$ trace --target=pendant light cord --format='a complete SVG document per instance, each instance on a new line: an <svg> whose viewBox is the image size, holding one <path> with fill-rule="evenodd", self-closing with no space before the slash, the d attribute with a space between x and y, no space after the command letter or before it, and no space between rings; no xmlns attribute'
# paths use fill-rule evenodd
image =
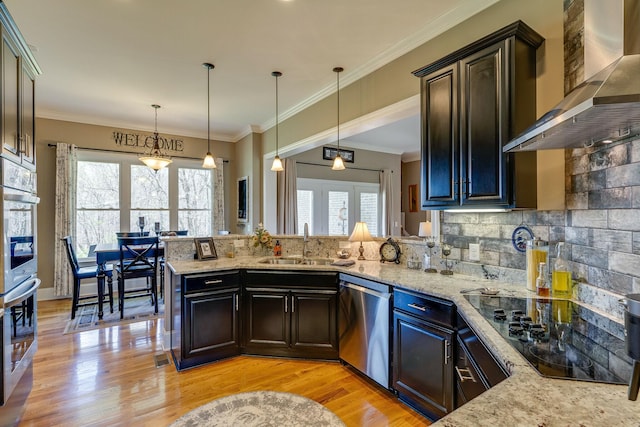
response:
<svg viewBox="0 0 640 427"><path fill-rule="evenodd" d="M342 70L341 68L337 68L333 70L336 71L337 79L337 144L338 150L337 155L339 156L340 155L339 151L340 147L340 79L339 77Z"/></svg>
<svg viewBox="0 0 640 427"><path fill-rule="evenodd" d="M208 108L208 131L207 135L208 143L208 148L207 152L210 153L210 72L212 67L208 66L207 77L207 92L208 98L207 102Z"/></svg>
<svg viewBox="0 0 640 427"><path fill-rule="evenodd" d="M281 74L277 72L275 74L274 72L276 82L275 89L276 91L275 96L275 100L276 106L275 104L276 120L276 156L278 156L279 136L279 116L278 111L279 113L278 106L279 102L278 95L278 78Z"/></svg>

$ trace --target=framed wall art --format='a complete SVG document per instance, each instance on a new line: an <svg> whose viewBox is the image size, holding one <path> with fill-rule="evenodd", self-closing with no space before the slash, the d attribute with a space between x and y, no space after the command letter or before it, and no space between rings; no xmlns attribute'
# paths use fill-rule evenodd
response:
<svg viewBox="0 0 640 427"><path fill-rule="evenodd" d="M249 199L249 195L248 176L245 176L238 179L237 190L237 223L248 223Z"/></svg>
<svg viewBox="0 0 640 427"><path fill-rule="evenodd" d="M333 160L336 156L338 152L337 148L329 147L323 147L323 160ZM354 163L354 150L348 150L340 149L340 155L345 162Z"/></svg>
<svg viewBox="0 0 640 427"><path fill-rule="evenodd" d="M409 212L417 212L418 210L418 194L417 184L413 184L415 185L409 185L408 188L408 200Z"/></svg>

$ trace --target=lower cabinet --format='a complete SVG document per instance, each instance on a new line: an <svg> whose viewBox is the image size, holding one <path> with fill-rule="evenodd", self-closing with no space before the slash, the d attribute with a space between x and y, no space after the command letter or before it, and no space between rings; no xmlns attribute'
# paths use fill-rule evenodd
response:
<svg viewBox="0 0 640 427"><path fill-rule="evenodd" d="M463 319L458 315L457 324L455 378L455 395L456 409L470 400L507 378L507 374Z"/></svg>
<svg viewBox="0 0 640 427"><path fill-rule="evenodd" d="M336 359L338 355L337 314L337 279L335 273L326 274L318 273L248 271L245 279L243 347L244 352L251 354L332 359Z"/></svg>
<svg viewBox="0 0 640 427"><path fill-rule="evenodd" d="M241 283L239 270L230 272L213 273L185 276L182 280L183 297L181 311L182 315L180 360L176 360L178 368L182 369L240 354L240 299Z"/></svg>
<svg viewBox="0 0 640 427"><path fill-rule="evenodd" d="M453 377L454 367L453 356L455 308L454 303L419 294L396 289L394 293L394 331L393 376L392 386L402 400L430 418L437 419L452 411L454 407L453 390Z"/></svg>

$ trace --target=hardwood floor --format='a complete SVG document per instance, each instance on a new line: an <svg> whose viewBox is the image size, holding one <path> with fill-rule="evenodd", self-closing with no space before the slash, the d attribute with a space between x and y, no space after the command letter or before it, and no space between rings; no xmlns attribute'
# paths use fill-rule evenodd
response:
<svg viewBox="0 0 640 427"><path fill-rule="evenodd" d="M147 321L66 335L62 334L69 315L70 301L39 301L39 348L34 360L34 387L28 399L25 413L20 426L166 426L183 414L216 398L243 391L272 390L300 394L321 403L338 415L349 426L411 426L430 425L427 420L397 400L392 394L373 385L350 369L336 362L324 362L243 356L180 372L176 371L172 363L156 368L153 355L162 354L160 321Z"/></svg>

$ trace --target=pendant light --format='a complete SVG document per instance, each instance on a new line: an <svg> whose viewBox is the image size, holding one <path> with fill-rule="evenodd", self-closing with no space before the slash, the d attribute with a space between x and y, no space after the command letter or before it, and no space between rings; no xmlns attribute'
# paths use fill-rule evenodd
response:
<svg viewBox="0 0 640 427"><path fill-rule="evenodd" d="M279 139L279 135L278 106L278 78L282 76L282 73L278 71L274 71L270 74L275 77L275 100L276 122L276 153L271 167L271 171L279 172L284 170L281 159L278 154Z"/></svg>
<svg viewBox="0 0 640 427"><path fill-rule="evenodd" d="M213 156L210 151L210 72L214 67L214 65L210 63L202 63L203 67L207 69L207 111L208 119L207 126L208 130L207 135L207 152L202 165L203 168L211 169L215 169L217 167Z"/></svg>
<svg viewBox="0 0 640 427"><path fill-rule="evenodd" d="M149 153L140 157L139 160L147 166L157 172L159 170L169 165L172 161L169 156L163 154L159 146L159 137L157 129L157 111L160 107L160 105L154 104L150 106L155 109L155 130L153 136L153 144L152 148Z"/></svg>
<svg viewBox="0 0 640 427"><path fill-rule="evenodd" d="M340 88L339 77L340 73L344 70L342 67L336 67L332 70L336 73L337 79L337 153L332 166L332 170L336 170L337 171L346 169L342 158L340 155L340 135L339 131L340 119Z"/></svg>

